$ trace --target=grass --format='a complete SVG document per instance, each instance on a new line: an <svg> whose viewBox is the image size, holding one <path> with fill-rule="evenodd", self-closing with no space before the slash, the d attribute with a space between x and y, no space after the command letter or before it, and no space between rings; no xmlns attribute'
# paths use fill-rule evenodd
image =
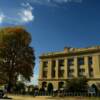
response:
<svg viewBox="0 0 100 100"><path fill-rule="evenodd" d="M11 100L100 100L100 97L78 97L80 96L74 97L56 97L42 96L38 96L34 97L32 96L28 96L14 95L7 95L13 99Z"/></svg>

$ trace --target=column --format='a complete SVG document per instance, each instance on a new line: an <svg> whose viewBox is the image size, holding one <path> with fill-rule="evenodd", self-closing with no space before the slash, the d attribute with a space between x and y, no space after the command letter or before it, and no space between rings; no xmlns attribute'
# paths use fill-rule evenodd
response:
<svg viewBox="0 0 100 100"><path fill-rule="evenodd" d="M95 78L100 78L100 68L99 59L99 55L94 55L93 58L93 73Z"/></svg>
<svg viewBox="0 0 100 100"><path fill-rule="evenodd" d="M39 89L42 88L42 81L39 80L38 83Z"/></svg>
<svg viewBox="0 0 100 100"><path fill-rule="evenodd" d="M43 77L43 63L44 62L40 61L39 70L39 79L42 79Z"/></svg>
<svg viewBox="0 0 100 100"><path fill-rule="evenodd" d="M64 75L64 79L68 79L68 67L67 62L67 58L65 58L64 61L64 71L65 71Z"/></svg>
<svg viewBox="0 0 100 100"><path fill-rule="evenodd" d="M52 59L48 60L48 67L47 78L50 79L51 79L51 76L52 72L51 74L52 68L52 60L50 60Z"/></svg>
<svg viewBox="0 0 100 100"><path fill-rule="evenodd" d="M75 77L78 77L78 60L76 56L74 59L74 73Z"/></svg>
<svg viewBox="0 0 100 100"><path fill-rule="evenodd" d="M56 61L56 79L58 79L58 72L59 74L58 70L58 66L59 68L58 63L58 58Z"/></svg>
<svg viewBox="0 0 100 100"><path fill-rule="evenodd" d="M85 70L85 74L84 74L88 79L89 77L89 67L88 60L88 56L84 56L84 67L83 67Z"/></svg>

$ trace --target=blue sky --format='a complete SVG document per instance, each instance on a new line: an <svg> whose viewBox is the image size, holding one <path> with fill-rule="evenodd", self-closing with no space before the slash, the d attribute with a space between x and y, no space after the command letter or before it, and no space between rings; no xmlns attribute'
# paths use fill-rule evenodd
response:
<svg viewBox="0 0 100 100"><path fill-rule="evenodd" d="M78 47L85 47L95 45L100 45L100 0L0 0L0 27L7 26L17 25L21 25L25 26L27 30L31 33L32 37L32 41L31 46L34 47L36 56L36 65L34 71L34 77L32 80L32 83L37 84L38 71L39 61L38 57L43 53L45 52L58 51L62 51L65 46Z"/></svg>

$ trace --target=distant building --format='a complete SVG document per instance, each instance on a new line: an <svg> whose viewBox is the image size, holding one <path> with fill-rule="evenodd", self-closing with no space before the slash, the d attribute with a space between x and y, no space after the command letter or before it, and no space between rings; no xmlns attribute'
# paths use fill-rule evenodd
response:
<svg viewBox="0 0 100 100"><path fill-rule="evenodd" d="M100 84L100 46L95 46L97 47L81 48L69 48L65 47L63 52L53 52L42 54L40 57L39 75L39 88L44 87L45 87L46 90L48 85L50 82L53 86L54 90L64 88L66 80L69 79L76 77L76 78L86 76L89 80L89 85Z"/></svg>

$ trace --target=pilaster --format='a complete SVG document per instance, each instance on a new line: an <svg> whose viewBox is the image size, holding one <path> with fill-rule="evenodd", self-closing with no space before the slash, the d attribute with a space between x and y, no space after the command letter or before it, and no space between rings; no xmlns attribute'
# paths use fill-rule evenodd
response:
<svg viewBox="0 0 100 100"><path fill-rule="evenodd" d="M78 77L78 61L77 57L74 57L74 73L75 77Z"/></svg>

